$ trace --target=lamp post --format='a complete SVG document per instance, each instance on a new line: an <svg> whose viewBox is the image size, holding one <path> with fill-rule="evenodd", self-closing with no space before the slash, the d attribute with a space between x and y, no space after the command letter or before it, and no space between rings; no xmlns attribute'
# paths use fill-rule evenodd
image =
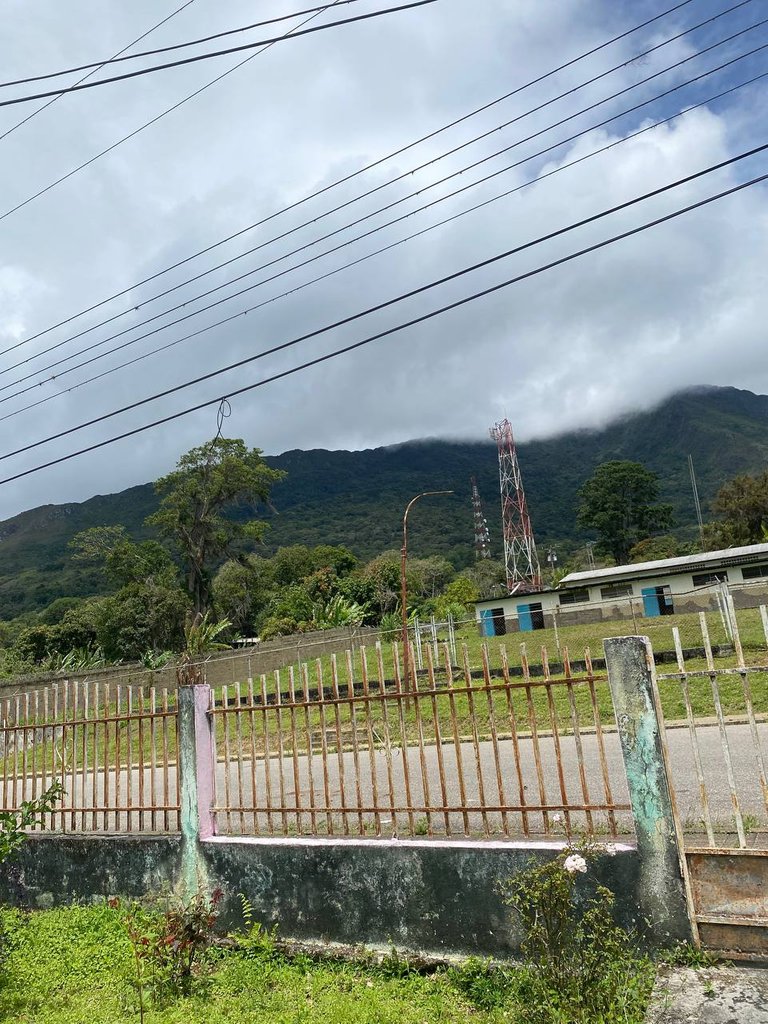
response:
<svg viewBox="0 0 768 1024"><path fill-rule="evenodd" d="M451 490L424 492L412 498L406 507L403 518L403 542L401 550L401 602L404 685L407 693L410 689L409 647L408 638L406 566L407 560L407 524L409 512L414 504L420 499L428 496L449 495L455 493Z"/></svg>

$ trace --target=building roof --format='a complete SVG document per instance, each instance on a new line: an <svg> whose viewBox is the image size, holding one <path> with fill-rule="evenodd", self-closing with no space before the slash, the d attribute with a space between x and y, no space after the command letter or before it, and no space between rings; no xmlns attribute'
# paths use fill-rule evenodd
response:
<svg viewBox="0 0 768 1024"><path fill-rule="evenodd" d="M571 573L561 581L561 587L584 586L609 580L619 580L641 576L652 576L675 575L686 572L743 564L768 559L768 543L764 543L680 557L623 565L602 569Z"/></svg>

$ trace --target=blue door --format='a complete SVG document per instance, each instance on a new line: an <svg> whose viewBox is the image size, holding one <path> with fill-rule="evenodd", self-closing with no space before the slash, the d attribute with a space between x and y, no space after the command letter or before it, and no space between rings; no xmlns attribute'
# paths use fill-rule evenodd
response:
<svg viewBox="0 0 768 1024"><path fill-rule="evenodd" d="M491 609L482 609L480 612L481 636L486 637L491 637L495 635L493 612Z"/></svg>
<svg viewBox="0 0 768 1024"><path fill-rule="evenodd" d="M532 609L531 605L525 604L520 604L517 608L518 614L519 630L522 632L533 631L534 627L533 620Z"/></svg>

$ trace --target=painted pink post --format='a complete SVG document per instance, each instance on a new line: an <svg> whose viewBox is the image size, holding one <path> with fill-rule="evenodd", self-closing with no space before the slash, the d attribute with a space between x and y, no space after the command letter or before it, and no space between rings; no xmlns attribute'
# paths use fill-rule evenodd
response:
<svg viewBox="0 0 768 1024"><path fill-rule="evenodd" d="M206 684L193 686L194 694L195 742L198 815L198 839L206 839L216 834L216 820L214 811L216 754L213 720L209 713L211 706L211 688Z"/></svg>

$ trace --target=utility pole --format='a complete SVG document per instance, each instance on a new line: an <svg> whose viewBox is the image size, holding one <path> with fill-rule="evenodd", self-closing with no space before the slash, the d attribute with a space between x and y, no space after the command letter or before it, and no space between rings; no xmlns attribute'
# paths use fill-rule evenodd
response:
<svg viewBox="0 0 768 1024"><path fill-rule="evenodd" d="M703 520L701 507L696 479L692 455L688 454L688 462L695 507L699 529L700 539L702 550L704 550L705 545L704 541Z"/></svg>

